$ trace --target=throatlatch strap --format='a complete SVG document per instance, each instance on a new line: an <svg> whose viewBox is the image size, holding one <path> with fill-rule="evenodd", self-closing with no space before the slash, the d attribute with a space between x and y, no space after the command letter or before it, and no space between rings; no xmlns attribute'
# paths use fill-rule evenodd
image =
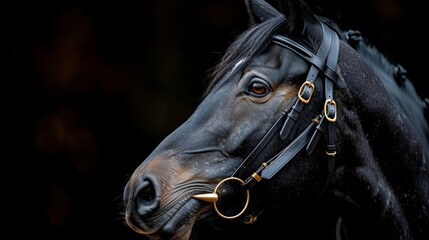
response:
<svg viewBox="0 0 429 240"><path fill-rule="evenodd" d="M326 148L326 152L328 156L328 175L326 183L322 191L324 191L331 181L335 170L336 139L336 129L337 107L335 100L334 102L333 89L333 83L330 78L325 78L325 96L324 115L327 120L327 127L326 140L327 144ZM332 68L336 68L338 58L339 50L339 40L337 34L332 31L330 31L333 38L330 55L328 55L327 62L328 66Z"/></svg>

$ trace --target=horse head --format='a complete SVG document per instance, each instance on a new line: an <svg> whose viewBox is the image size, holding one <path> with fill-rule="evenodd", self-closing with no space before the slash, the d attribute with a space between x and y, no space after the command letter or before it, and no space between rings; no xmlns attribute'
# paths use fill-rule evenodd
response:
<svg viewBox="0 0 429 240"><path fill-rule="evenodd" d="M403 132L413 131L406 117L392 101L383 100L388 94L364 59L345 40L345 36L334 27L313 14L307 5L299 1L287 1L287 11L281 12L263 0L246 0L252 26L234 41L214 71L211 82L201 102L190 117L162 141L146 159L135 170L125 188L124 197L126 222L132 229L153 239L190 239L195 223L216 219L227 221L241 220L246 223L253 223L263 211L270 206L291 205L328 193L333 197L357 208L371 204L380 205L381 213L395 219L394 224L409 224L399 216L407 215L401 197L395 197L403 190L391 189L390 175L396 173L392 168L388 176L378 170L387 164L382 153L375 152L386 148L379 141L381 132L389 127L374 128L374 118L385 113L387 109L395 109L388 115L403 123L401 132L391 138L397 138ZM394 153L401 152L419 162L420 174L427 177L428 171L419 159L425 159L423 148L414 136L404 139L415 143L413 149L394 150L387 156L395 158ZM410 195L428 186L426 181L411 185ZM416 208L410 211L427 220L428 213ZM418 196L418 202L428 208L427 194ZM406 225L396 235L409 236L411 231ZM372 86L364 86L363 80L371 82ZM400 168L400 159L392 161ZM350 193L349 188L357 188L356 193ZM412 174L408 169L403 174Z"/></svg>

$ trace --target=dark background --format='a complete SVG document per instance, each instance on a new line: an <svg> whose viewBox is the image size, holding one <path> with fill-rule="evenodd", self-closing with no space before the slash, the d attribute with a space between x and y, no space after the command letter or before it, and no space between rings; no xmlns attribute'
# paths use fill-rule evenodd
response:
<svg viewBox="0 0 429 240"><path fill-rule="evenodd" d="M9 4L2 3L1 11L2 61L2 105L3 133L2 182L3 216L2 235L8 235L8 239L22 239L26 237L45 239L143 239L124 224L121 212L122 191L129 176L138 165L163 138L189 116L198 103L206 82L207 72L213 67L236 36L248 26L244 4L241 0L167 1L68 1L56 2L38 1ZM423 20L426 13L418 1L393 0L337 1L314 1L308 1L315 10L336 21L345 29L358 29L393 62L402 64L407 70L419 93L426 96L428 91L423 89L427 61L418 61L427 57L426 39L422 35L427 27Z"/></svg>

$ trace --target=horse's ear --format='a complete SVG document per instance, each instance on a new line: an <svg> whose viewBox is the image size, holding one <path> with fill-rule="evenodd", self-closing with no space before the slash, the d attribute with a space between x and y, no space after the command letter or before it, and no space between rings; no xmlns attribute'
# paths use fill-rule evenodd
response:
<svg viewBox="0 0 429 240"><path fill-rule="evenodd" d="M317 22L317 18L311 10L309 6L303 1L299 0L290 0L278 1L278 6L275 7L266 1L262 0L244 0L246 5L251 24L260 23L277 16L284 15L288 20L288 32L292 34L303 35L307 29L309 23L313 23ZM278 11L276 7L279 9Z"/></svg>
<svg viewBox="0 0 429 240"><path fill-rule="evenodd" d="M245 0L245 2L247 9L248 14L250 19L250 23L253 24L260 23L277 16L281 15L282 14L278 11L272 6L270 4L263 0Z"/></svg>
<svg viewBox="0 0 429 240"><path fill-rule="evenodd" d="M301 35L305 35L305 32L308 30L309 24L317 23L317 18L308 5L304 1L298 0L289 0L285 2L287 4L286 8L285 15L289 22L288 26L290 34L295 34L299 36Z"/></svg>

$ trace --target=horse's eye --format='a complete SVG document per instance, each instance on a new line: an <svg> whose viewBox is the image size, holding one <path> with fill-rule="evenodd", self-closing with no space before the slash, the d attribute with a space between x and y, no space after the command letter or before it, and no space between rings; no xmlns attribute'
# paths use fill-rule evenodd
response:
<svg viewBox="0 0 429 240"><path fill-rule="evenodd" d="M245 91L248 93L254 96L259 97L263 97L267 95L270 91L271 90L268 84L264 81L257 79L259 80L252 81L248 87L249 88Z"/></svg>

